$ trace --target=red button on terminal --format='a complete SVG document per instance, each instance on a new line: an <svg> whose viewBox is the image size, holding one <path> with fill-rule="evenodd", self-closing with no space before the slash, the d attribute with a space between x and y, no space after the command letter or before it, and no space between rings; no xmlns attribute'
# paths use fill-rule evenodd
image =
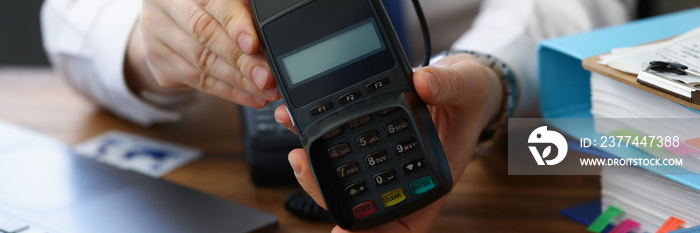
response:
<svg viewBox="0 0 700 233"><path fill-rule="evenodd" d="M373 214L377 209L374 201L369 200L371 201L366 201L359 204L352 209L355 219L359 219L367 216Z"/></svg>

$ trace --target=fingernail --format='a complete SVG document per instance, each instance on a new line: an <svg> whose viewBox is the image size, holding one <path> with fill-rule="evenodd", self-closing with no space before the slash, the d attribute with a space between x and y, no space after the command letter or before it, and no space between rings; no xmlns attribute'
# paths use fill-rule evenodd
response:
<svg viewBox="0 0 700 233"><path fill-rule="evenodd" d="M269 89L265 91L265 93L270 99L268 100L272 101L276 100L278 91L279 90L275 87L276 88Z"/></svg>
<svg viewBox="0 0 700 233"><path fill-rule="evenodd" d="M257 97L253 97L253 101L259 106L263 106L267 104L267 100L265 100L261 98Z"/></svg>
<svg viewBox="0 0 700 233"><path fill-rule="evenodd" d="M252 74L253 80L260 89L263 89L268 80L269 73L268 73L267 69L261 66L256 66L253 70Z"/></svg>
<svg viewBox="0 0 700 233"><path fill-rule="evenodd" d="M252 36L246 33L242 33L238 35L237 41L238 45L241 50L242 51L246 54L250 55L252 53L253 47L253 41Z"/></svg>
<svg viewBox="0 0 700 233"><path fill-rule="evenodd" d="M440 83L437 77L437 76L432 73L428 72L425 72L427 81L432 93L433 99L436 99L438 96L440 88Z"/></svg>
<svg viewBox="0 0 700 233"><path fill-rule="evenodd" d="M302 169L301 165L300 165L291 159L288 159L291 166L296 176L301 175Z"/></svg>

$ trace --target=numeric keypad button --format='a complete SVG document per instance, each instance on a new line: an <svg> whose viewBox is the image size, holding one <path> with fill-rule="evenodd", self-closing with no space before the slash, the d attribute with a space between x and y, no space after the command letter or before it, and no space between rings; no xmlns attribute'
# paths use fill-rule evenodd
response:
<svg viewBox="0 0 700 233"><path fill-rule="evenodd" d="M406 153L416 148L417 147L417 143L415 138L411 138L406 140L400 141L400 142L393 145L394 150L397 155L405 154Z"/></svg>
<svg viewBox="0 0 700 233"><path fill-rule="evenodd" d="M351 149L349 143L345 142L334 146L332 147L327 150L328 154L331 159L337 159L346 155L350 153Z"/></svg>
<svg viewBox="0 0 700 233"><path fill-rule="evenodd" d="M366 188L366 184L364 181L360 181L352 184L349 186L345 188L346 196L347 194L348 198L352 198L360 195L366 191L367 187Z"/></svg>
<svg viewBox="0 0 700 233"><path fill-rule="evenodd" d="M374 130L375 131L370 131L365 133L361 135L356 138L357 145L361 148L369 146L381 140L378 131Z"/></svg>
<svg viewBox="0 0 700 233"><path fill-rule="evenodd" d="M364 158L367 167L371 168L377 166L382 163L387 161L388 159L388 155L386 151L387 150L381 150L372 153Z"/></svg>
<svg viewBox="0 0 700 233"><path fill-rule="evenodd" d="M380 116L385 116L390 114L394 112L400 108L398 107L393 107L389 108L379 111L378 114Z"/></svg>
<svg viewBox="0 0 700 233"><path fill-rule="evenodd" d="M396 175L394 171L395 170L388 170L379 173L373 176L373 178L372 178L376 186L379 186L387 184L396 179Z"/></svg>
<svg viewBox="0 0 700 233"><path fill-rule="evenodd" d="M337 168L336 170L338 177L343 178L344 178L357 174L359 171L359 166L357 162L351 162L346 164L345 164Z"/></svg>
<svg viewBox="0 0 700 233"><path fill-rule="evenodd" d="M327 140L337 136L341 134L343 131L342 127L339 127L325 134L322 138L325 140Z"/></svg>
<svg viewBox="0 0 700 233"><path fill-rule="evenodd" d="M348 124L350 128L356 128L364 125L370 122L372 119L371 115L368 115L361 117L351 121Z"/></svg>
<svg viewBox="0 0 700 233"><path fill-rule="evenodd" d="M406 175L410 174L419 170L425 166L424 158L420 157L419 158L415 158L407 162L402 165L403 170Z"/></svg>
<svg viewBox="0 0 700 233"><path fill-rule="evenodd" d="M409 125L407 120L404 118L402 118L394 121L385 126L385 130L387 134L387 135L391 135L396 134L403 131L408 128Z"/></svg>

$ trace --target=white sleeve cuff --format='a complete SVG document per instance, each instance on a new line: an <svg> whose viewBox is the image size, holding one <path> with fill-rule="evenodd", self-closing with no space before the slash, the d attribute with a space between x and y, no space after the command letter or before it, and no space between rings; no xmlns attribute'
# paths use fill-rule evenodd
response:
<svg viewBox="0 0 700 233"><path fill-rule="evenodd" d="M121 0L108 3L96 20L87 46L92 52L90 56L97 75L101 80L103 93L95 93L102 98L97 98L104 106L119 116L130 120L142 126L147 126L157 122L172 122L179 121L180 117L179 113L158 108L153 106L141 99L129 90L126 84L124 76L124 61L128 42L134 26L138 18L141 7L141 1L135 0Z"/></svg>
<svg viewBox="0 0 700 233"><path fill-rule="evenodd" d="M536 42L531 37L527 36L526 25L535 10L531 1L525 0L504 2L500 1L486 1L482 7L481 12L476 19L471 29L466 33L453 45L452 49L459 50L469 50L492 55L507 64L516 77L520 93L520 97L515 109L513 117L533 116L538 114L538 93L536 65Z"/></svg>
<svg viewBox="0 0 700 233"><path fill-rule="evenodd" d="M514 117L526 117L539 115L539 107L536 47L540 40L560 36L584 32L598 27L622 23L629 19L634 5L631 0L520 0L516 1L508 0L485 0L482 5L480 12L471 29L458 40L452 47L456 50L470 50L493 55L507 64L511 69L518 80L521 96L515 112Z"/></svg>

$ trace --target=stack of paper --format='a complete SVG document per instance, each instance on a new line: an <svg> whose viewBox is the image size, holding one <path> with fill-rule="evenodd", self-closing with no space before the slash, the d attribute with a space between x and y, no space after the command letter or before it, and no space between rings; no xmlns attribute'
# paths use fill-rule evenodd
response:
<svg viewBox="0 0 700 233"><path fill-rule="evenodd" d="M686 228L700 225L700 191L694 189L672 181L643 169L630 167L604 167L602 178L602 196L603 210L612 205L625 212L622 217L614 219L612 224L616 224L622 219L631 219L639 223L642 232L655 232L671 215L686 222L680 226ZM614 169L621 169L613 172L616 175L605 175ZM626 175L619 175L622 171Z"/></svg>
<svg viewBox="0 0 700 233"><path fill-rule="evenodd" d="M594 72L591 77L592 103L591 113L597 118L620 119L616 120L595 121L595 131L609 136L611 132L623 129L632 131L639 135L647 136L651 135L660 136L679 136L680 145L683 150L671 150L672 148L658 150L648 147L638 147L642 150L657 158L683 158L683 168L700 175L700 149L699 145L689 144L685 141L692 141L700 136L700 115L694 111L671 101L622 83Z"/></svg>
<svg viewBox="0 0 700 233"><path fill-rule="evenodd" d="M648 148L641 149L657 158L671 158L678 156L688 155L684 162L684 168L700 175L700 147L689 145L685 143L699 136L700 128L699 120L681 120L685 119L700 118L698 112L675 103L666 99L630 86L596 73L593 73L591 78L592 104L591 112L595 118L643 118L630 121L620 120L620 125L603 124L596 121L596 131L605 134L623 128L633 131L640 135L666 135L679 136L681 140L681 149L652 150ZM645 68L650 61L678 62L687 66L692 70L700 70L700 28L697 28L667 41L639 46L615 49L608 55L601 56L601 63L618 70L636 75ZM700 77L684 75L679 77L679 82L690 83L700 83Z"/></svg>
<svg viewBox="0 0 700 233"><path fill-rule="evenodd" d="M600 64L608 65L610 67L624 72L636 75L648 65L650 61L657 61L678 62L689 67L691 69L696 71L700 70L700 27L693 30L666 41L639 46L613 49L610 54L601 56ZM700 78L689 76L685 76L690 79L683 82L687 83L698 82Z"/></svg>
<svg viewBox="0 0 700 233"><path fill-rule="evenodd" d="M595 127L597 132L609 135L615 131L626 130L642 136L657 135L680 136L680 147L651 149L647 147L638 148L650 155L659 158L683 158L683 169L700 175L700 114L694 110L654 94L650 93L597 73L591 73L591 113L596 118L621 119L618 121L596 120ZM625 212L621 219L631 219L641 224L641 231L654 232L671 216L684 220L682 227L692 227L700 224L700 190L695 189L700 184L692 183L700 180L695 177L672 180L648 170L631 167L604 167L602 176L602 196L603 210L612 205ZM700 28L664 42L629 48L614 49L610 55L601 56L600 63L621 71L636 75L652 61L677 62L686 65L693 70L700 70ZM687 76L679 82L688 83L700 82L700 78Z"/></svg>

